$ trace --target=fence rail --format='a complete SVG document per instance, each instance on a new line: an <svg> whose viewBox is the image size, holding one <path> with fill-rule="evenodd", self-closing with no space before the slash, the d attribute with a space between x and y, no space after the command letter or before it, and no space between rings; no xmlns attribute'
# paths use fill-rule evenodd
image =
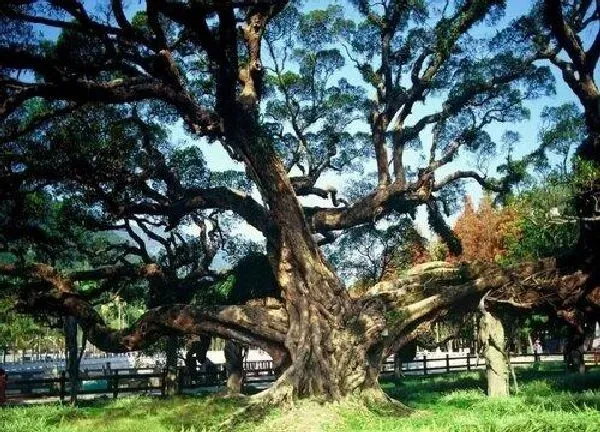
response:
<svg viewBox="0 0 600 432"><path fill-rule="evenodd" d="M167 389L167 371L148 368L127 368L110 370L89 370L82 372L77 381L77 395L93 395L102 394L116 398L120 394L142 392L165 396ZM447 353L445 357L424 355L411 361L396 365L392 356L382 364L381 376L386 377L404 375L425 375L482 369L486 367L483 358L473 355L453 356ZM10 374L8 378L6 395L8 399L26 399L50 397L57 397L62 401L70 394L70 385L68 374L64 370L58 376L25 378L20 373ZM178 391L219 386L224 386L226 379L225 365L217 364L207 371L198 371L188 376L180 367L176 377ZM273 382L277 377L271 360L244 362L244 385L263 385ZM532 354L515 355L510 359L512 365L517 367L531 365L538 361L542 363L563 361L563 353L544 353L536 356ZM592 364L595 359L594 353L588 352L583 356L587 364Z"/></svg>
<svg viewBox="0 0 600 432"><path fill-rule="evenodd" d="M78 387L77 391L78 395L112 394L113 398L117 398L119 393L144 392L155 392L164 395L165 371L148 373L123 373L119 370L114 370L109 374L100 374L88 376L82 374L77 380ZM63 371L56 377L51 377L27 379L14 379L9 375L6 390L6 399L29 399L49 397L57 397L62 401L70 394L70 382L67 373Z"/></svg>

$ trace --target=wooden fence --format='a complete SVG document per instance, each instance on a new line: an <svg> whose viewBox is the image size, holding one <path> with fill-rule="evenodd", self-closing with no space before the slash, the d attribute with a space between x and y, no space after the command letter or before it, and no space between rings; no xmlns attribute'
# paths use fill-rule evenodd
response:
<svg viewBox="0 0 600 432"><path fill-rule="evenodd" d="M165 394L165 371L157 371L153 369L137 369L132 374L131 369L117 369L110 371L92 371L82 372L77 381L78 386L77 395L92 395L105 394L117 398L119 394L140 392ZM57 397L62 401L70 394L70 383L67 372L63 371L56 377L27 378L14 374L9 374L7 383L6 394L7 399L29 399L49 397Z"/></svg>
<svg viewBox="0 0 600 432"><path fill-rule="evenodd" d="M147 368L143 369L133 369L96 370L82 371L78 380L78 395L105 395L117 398L119 394L132 393L145 393L165 396L167 389L167 371ZM485 368L484 359L468 354L456 356L447 353L445 357L424 355L420 358L402 364L399 369L395 371L393 357L388 358L383 364L381 373L382 377L405 375L425 375L475 370ZM39 377L27 378L18 374L9 374L6 395L8 399L28 399L50 397L58 397L61 401L68 397L70 391L68 375L63 371L56 377ZM180 367L177 374L177 390L181 393L195 389L225 386L226 374L224 365L215 364L207 371L199 371L190 375L186 374ZM272 361L244 362L244 384L248 386L265 386L274 381L276 377ZM536 360L541 364L551 362L561 362L564 356L560 353L544 353L536 356L532 354L514 355L511 359L511 364L517 367L533 365ZM585 354L586 364L592 364L594 359L591 352Z"/></svg>
<svg viewBox="0 0 600 432"><path fill-rule="evenodd" d="M420 358L406 363L402 363L399 371L394 370L394 363L392 356L384 362L382 368L381 375L385 377L392 375L425 375L485 369L485 359L476 355L466 354L455 356L447 353L441 358L438 354L434 357L424 355ZM512 366L517 367L531 366L537 363L541 364L546 363L559 364L563 363L564 358L563 353L542 353L540 354L510 354L509 359ZM594 352L585 352L584 359L587 365L594 365Z"/></svg>

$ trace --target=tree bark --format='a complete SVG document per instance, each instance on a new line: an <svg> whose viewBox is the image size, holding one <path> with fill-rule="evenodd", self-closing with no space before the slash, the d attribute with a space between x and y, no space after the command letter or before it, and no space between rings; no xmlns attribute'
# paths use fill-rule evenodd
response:
<svg viewBox="0 0 600 432"><path fill-rule="evenodd" d="M64 321L65 349L65 364L69 377L69 391L70 403L73 404L77 403L79 369L77 335L77 321L75 317L71 316L65 316Z"/></svg>
<svg viewBox="0 0 600 432"><path fill-rule="evenodd" d="M202 334L197 336L191 336L189 340L185 360L185 377L187 382L194 380L196 378L198 370L198 366L203 365L208 361L207 354L212 339L210 336Z"/></svg>
<svg viewBox="0 0 600 432"><path fill-rule="evenodd" d="M597 180L583 190L579 190L575 198L575 207L580 219L580 231L578 253L578 258L597 271L597 267L600 261L600 182ZM594 164L595 169L600 169L600 93L591 79L586 84L582 86L585 90L584 94L579 97L583 105L587 132L587 136L577 151L578 156L583 160Z"/></svg>
<svg viewBox="0 0 600 432"><path fill-rule="evenodd" d="M506 352L504 333L502 322L488 311L483 310L480 319L480 324L478 338L480 342L486 363L486 372L488 387L487 394L491 397L504 397L509 396L509 370Z"/></svg>
<svg viewBox="0 0 600 432"><path fill-rule="evenodd" d="M178 379L178 347L179 349L178 337L173 335L168 335L165 339L165 348L166 362L165 366L166 370L165 381L166 379L165 388L165 393L171 396L178 393L183 389L180 389L180 383Z"/></svg>
<svg viewBox="0 0 600 432"><path fill-rule="evenodd" d="M243 365L244 355L244 346L241 344L233 340L227 340L225 344L224 351L226 364L227 380L227 393L231 395L237 395L243 393L244 369Z"/></svg>
<svg viewBox="0 0 600 432"><path fill-rule="evenodd" d="M166 365L165 365L167 369L173 370L177 369L178 361L178 356L179 342L177 336L170 335L165 338L165 347Z"/></svg>
<svg viewBox="0 0 600 432"><path fill-rule="evenodd" d="M585 333L579 329L569 326L569 334L565 350L565 361L568 370L582 374L585 374L585 363L584 358L585 346L584 348L585 340Z"/></svg>
<svg viewBox="0 0 600 432"><path fill-rule="evenodd" d="M285 345L290 355L291 365L283 374L279 380L282 392L277 396L286 399L294 397L318 395L334 401L348 394L377 386L377 378L381 364L382 348L375 345L384 325L383 316L366 308L361 310L351 301L337 278L318 254L312 259L307 259L305 251L297 251L298 242L285 240L278 254L277 276L285 298L289 324ZM301 254L305 262L298 263Z"/></svg>
<svg viewBox="0 0 600 432"><path fill-rule="evenodd" d="M242 114L234 126L239 128L234 140L244 154L247 164L258 184L271 216L272 228L267 234L267 246L275 277L282 292L288 319L288 328L285 338L285 347L289 354L290 366L279 379L272 394L277 399L291 399L297 396L308 396L317 395L334 400L371 385L373 380L366 377L371 373L370 369L381 366L381 359L374 352L368 353L377 340L384 326L384 320L380 312L357 308L340 281L321 253L312 236L303 211L284 167L272 147L261 142L256 133L251 114L245 105L238 109Z"/></svg>

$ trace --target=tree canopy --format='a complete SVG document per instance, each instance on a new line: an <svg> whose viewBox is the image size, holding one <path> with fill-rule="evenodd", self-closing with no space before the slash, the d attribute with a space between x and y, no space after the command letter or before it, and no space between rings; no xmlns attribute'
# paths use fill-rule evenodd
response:
<svg viewBox="0 0 600 432"><path fill-rule="evenodd" d="M211 334L266 348L284 372L265 397L277 402L299 396L322 395L333 400L354 392L378 392L377 377L383 357L412 341L427 325L449 312L473 308L487 291L486 301L525 309L554 307L565 318L598 314L598 154L598 93L593 77L600 50L599 34L589 44L580 34L597 25L598 11L590 1L565 2L546 0L496 34L480 31L486 25L501 23L504 0L466 0L436 4L414 0L362 1L307 11L297 3L280 0L189 1L148 0L134 11L118 0L101 2L96 10L77 0L7 1L0 5L0 110L2 158L0 246L10 259L0 267L4 283L18 294L20 310L74 316L96 346L113 352L140 349L166 334ZM351 296L320 247L329 245L333 263L352 262L352 256L336 256L336 248L352 249L374 240L385 257L368 269L372 281L380 280L388 261L398 258L398 250L418 238L408 221L421 208L426 209L429 227L459 256L462 245L443 216L455 209L466 181L472 180L504 200L525 177L532 162L542 165L548 154L560 153L563 167L576 146L580 184L574 195L574 216L581 225L580 246L570 260L545 259L506 268L493 263L427 263L376 285L361 296ZM539 149L521 159L509 152L496 177L487 174L487 163L500 146L491 130L529 117L528 102L555 90L551 67L557 68L584 108L566 105L545 109ZM111 329L94 308L94 297L119 290L141 290L148 310L129 328ZM210 169L208 154L218 144L241 169ZM258 246L235 231L242 221L262 234ZM327 185L327 177L353 173L345 189ZM244 257L230 275L218 271L219 263ZM230 293L234 279L243 292L224 300L216 294ZM417 148L424 155L414 166L406 155ZM175 128L185 129L184 143L174 142ZM505 135L513 149L521 144L510 133ZM271 279L261 291L254 285ZM349 67L358 79L345 77ZM253 281L251 273L266 275Z"/></svg>

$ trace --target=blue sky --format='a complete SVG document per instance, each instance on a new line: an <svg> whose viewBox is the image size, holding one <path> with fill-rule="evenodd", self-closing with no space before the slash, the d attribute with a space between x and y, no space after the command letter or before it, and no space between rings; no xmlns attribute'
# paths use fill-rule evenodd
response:
<svg viewBox="0 0 600 432"><path fill-rule="evenodd" d="M556 78L556 95L540 98L527 104L531 112L531 118L516 124L492 124L487 130L499 144L500 138L506 130L517 130L521 137L521 143L516 147L515 156L528 153L537 146L539 129L541 129L540 112L546 106L555 106L572 101L579 103L569 88L564 83L555 69L551 68ZM234 169L243 170L243 166L231 160L220 144L209 144L202 140L191 139L183 130L182 125L178 124L172 128L172 138L174 142L180 142L184 145L198 145L203 149L209 168L215 171ZM508 0L505 16L494 28L481 24L474 30L478 36L493 34L514 18L528 12L532 2L524 0ZM302 3L304 10L324 8L333 3L342 4L348 17L359 19L358 13L347 1L309 0ZM406 162L408 165L417 166L421 154L426 154L428 150L430 129L426 129L421 136L424 146L420 152L408 151ZM320 180L319 185L331 185L341 190L350 176L327 174ZM473 160L468 157L460 157L452 163L439 175L458 169L474 169ZM340 74L347 78L353 85L362 85L362 80L355 68L348 64ZM428 98L426 105L416 106L415 111L417 117L439 107L442 100ZM477 202L482 193L481 188L473 181L468 183L467 192ZM130 17L137 10L146 5L136 0L126 1L127 13ZM239 226L239 234L259 240L261 236L250 227ZM327 206L331 204L319 198L310 197L301 199L307 204ZM419 212L417 222L424 234L428 234L426 219L423 212ZM502 162L503 156L491 161L488 175L493 176L497 164ZM97 2L86 0L86 5L91 9L97 8L99 4L105 5L109 2ZM366 123L359 122L351 126L356 129L368 130ZM366 165L366 172L375 170L375 164L373 160ZM46 37L53 39L57 33L46 29ZM594 27L585 37L593 37ZM438 0L441 5L445 2ZM449 219L454 220L455 215Z"/></svg>
<svg viewBox="0 0 600 432"><path fill-rule="evenodd" d="M537 99L526 104L531 112L531 119L512 124L492 124L487 129L498 145L499 156L490 161L488 175L494 176L496 166L504 161L504 156L501 152L501 136L507 130L514 130L520 133L521 140L514 153L515 157L529 153L538 145L538 134L541 128L540 113L545 106L556 106L568 102L579 102L553 67L550 67L556 79L556 91L554 95ZM531 2L522 0L508 0L504 18L496 26L492 27L482 24L474 29L477 36L492 35L516 17L526 13L531 8ZM236 168L242 170L243 166L230 160L225 151L217 144L204 144L199 144L204 148L209 167L214 170L219 170ZM351 5L344 1L321 1L311 0L304 3L304 10L324 8L329 4L336 3L344 6L349 17L358 18L357 12ZM426 129L421 136L423 143L423 149L418 152L409 149L406 160L407 165L417 166L421 154L427 154L430 141L430 129ZM474 158L462 156L440 171L440 176L459 169L474 169ZM349 177L330 173L324 176L319 182L321 186L332 185L341 190ZM416 119L439 108L443 99L434 99L428 98L425 105L420 105L415 108ZM362 79L356 69L349 64L343 70L341 74L353 84L358 85L362 84ZM467 193L477 202L482 195L482 188L474 181L469 181L466 186ZM430 235L424 211L419 211L417 218L417 224L425 235ZM330 205L327 201L313 197L301 199L308 205ZM252 229L242 228L242 232L258 239ZM375 162L371 161L366 166L366 172L375 170ZM366 123L352 125L357 129L368 130ZM180 131L174 130L174 136L178 138L184 137ZM458 215L454 214L450 218L450 223Z"/></svg>

